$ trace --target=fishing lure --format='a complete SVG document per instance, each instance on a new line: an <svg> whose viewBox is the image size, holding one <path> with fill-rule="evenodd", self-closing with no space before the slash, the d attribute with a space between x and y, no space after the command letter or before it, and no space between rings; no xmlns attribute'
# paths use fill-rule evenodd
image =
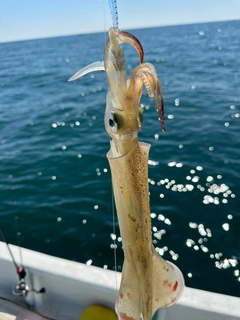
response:
<svg viewBox="0 0 240 320"><path fill-rule="evenodd" d="M118 16L117 1L115 0L109 0L109 5L112 17L112 21L113 27L114 29L118 29Z"/></svg>
<svg viewBox="0 0 240 320"><path fill-rule="evenodd" d="M160 81L152 64L143 62L144 53L140 41L131 34L115 28L109 28L109 38L105 46L103 62L99 61L82 69L73 76L70 81L78 79L86 73L105 69L109 87L104 121L106 130L111 138L111 147L107 155L111 170L114 195L124 253L124 261L119 295L116 304L116 310L119 320L150 320L157 309L161 307L167 307L175 303L182 293L184 286L184 281L181 271L173 264L164 260L156 251L152 243L148 182L148 156L150 145L145 143L138 142L138 132L142 126L142 109L139 104L142 93L142 85L146 87L149 97L153 98L155 102L162 129L164 132L164 105ZM134 68L127 82L123 49L119 47L121 43L127 43L133 46L138 52L140 64Z"/></svg>

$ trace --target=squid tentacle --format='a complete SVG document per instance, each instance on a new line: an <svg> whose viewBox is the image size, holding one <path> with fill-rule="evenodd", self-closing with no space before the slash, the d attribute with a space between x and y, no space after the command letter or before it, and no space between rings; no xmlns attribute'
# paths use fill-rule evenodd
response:
<svg viewBox="0 0 240 320"><path fill-rule="evenodd" d="M132 72L129 84L128 93L134 92L135 99L141 100L140 99L142 92L142 85L144 84L147 90L149 97L154 99L155 103L162 129L162 131L165 131L164 118L164 102L160 82L155 69L153 65L148 63L143 64L138 66ZM135 104L138 106L139 102ZM137 110L134 111L137 112Z"/></svg>

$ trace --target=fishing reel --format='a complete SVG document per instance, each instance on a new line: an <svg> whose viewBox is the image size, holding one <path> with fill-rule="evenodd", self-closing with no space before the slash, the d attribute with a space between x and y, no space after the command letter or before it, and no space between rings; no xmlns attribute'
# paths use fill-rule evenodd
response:
<svg viewBox="0 0 240 320"><path fill-rule="evenodd" d="M7 248L12 259L12 261L16 269L19 280L12 290L13 295L17 296L21 296L25 298L25 299L29 305L33 304L34 300L34 298L33 294L28 294L31 293L43 293L45 292L45 288L41 288L40 290L37 290L31 287L28 283L31 283L31 281L29 273L27 269L18 265L16 261L9 245L6 240L2 230L1 225L0 226L0 235L5 243L6 243Z"/></svg>
<svg viewBox="0 0 240 320"><path fill-rule="evenodd" d="M17 296L21 296L25 298L26 298L29 292L42 293L46 292L45 291L45 288L41 288L40 290L37 290L33 288L30 288L29 284L27 283L26 278L28 275L28 270L20 267L17 268L17 273L19 277L19 281L14 287L12 291L13 294Z"/></svg>

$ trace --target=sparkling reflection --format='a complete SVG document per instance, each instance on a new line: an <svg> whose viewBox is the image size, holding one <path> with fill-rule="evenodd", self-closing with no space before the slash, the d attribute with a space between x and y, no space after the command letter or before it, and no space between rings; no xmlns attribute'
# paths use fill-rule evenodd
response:
<svg viewBox="0 0 240 320"><path fill-rule="evenodd" d="M89 259L86 263L87 266L90 266L92 264L93 260L91 259Z"/></svg>
<svg viewBox="0 0 240 320"><path fill-rule="evenodd" d="M170 180L167 178L159 180L157 183L158 186L164 185L166 189L170 189L171 191L178 192L192 192L195 188L195 184L198 183L196 187L202 192L206 192L207 189L207 194L204 195L202 200L203 204L207 205L211 204L218 205L221 203L227 205L229 196L232 198L235 198L235 196L226 184L224 183L219 184L214 181L222 179L222 175L218 174L216 180L212 175L207 176L204 182L204 187L200 182L204 179L197 175L193 175L197 172L195 171L203 171L203 167L199 165L194 169L190 169L190 174L186 176L186 180L190 183L178 183L174 180ZM168 163L168 167L183 168L183 163L181 162L172 161ZM151 185L153 183L150 181Z"/></svg>
<svg viewBox="0 0 240 320"><path fill-rule="evenodd" d="M229 231L229 223L224 223L222 226L222 227L225 231Z"/></svg>
<svg viewBox="0 0 240 320"><path fill-rule="evenodd" d="M203 253L209 253L210 249L207 245L209 241L212 237L212 233L210 229L205 227L203 224L198 224L194 222L190 222L189 227L194 230L197 230L201 237L200 237L196 240L195 240L188 238L185 243L188 248L191 248L197 251L201 249ZM214 260L214 264L216 268L220 269L235 268L238 264L238 259L235 257L228 258L224 256L222 252L217 252L215 253L211 253L210 252L209 257ZM229 231L230 226L229 223L225 223L221 226L225 231ZM239 278L239 270L237 269L235 270L234 271L234 275ZM227 217L231 220L233 217L230 213Z"/></svg>

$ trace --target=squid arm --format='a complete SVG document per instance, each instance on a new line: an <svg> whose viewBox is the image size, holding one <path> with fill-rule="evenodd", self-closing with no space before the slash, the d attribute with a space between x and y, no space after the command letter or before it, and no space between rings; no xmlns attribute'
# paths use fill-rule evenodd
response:
<svg viewBox="0 0 240 320"><path fill-rule="evenodd" d="M81 77L91 72L100 71L105 71L104 62L102 61L98 61L93 63L92 63L81 69L72 76L68 81L72 81L76 80Z"/></svg>

